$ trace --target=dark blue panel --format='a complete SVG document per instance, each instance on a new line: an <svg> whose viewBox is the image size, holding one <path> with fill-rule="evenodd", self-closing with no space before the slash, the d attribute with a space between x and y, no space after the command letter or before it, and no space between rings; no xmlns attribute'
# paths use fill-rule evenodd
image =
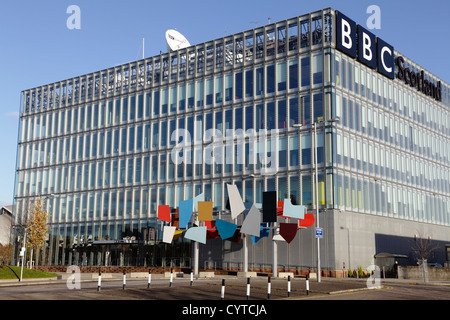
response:
<svg viewBox="0 0 450 320"><path fill-rule="evenodd" d="M377 44L375 35L359 25L358 24L357 30L358 28L358 61L375 70L377 66Z"/></svg>
<svg viewBox="0 0 450 320"><path fill-rule="evenodd" d="M381 39L379 37L377 40L378 63L378 72L392 79L395 77L394 72L395 68L394 67L394 48L390 45Z"/></svg>
<svg viewBox="0 0 450 320"><path fill-rule="evenodd" d="M358 57L357 56L357 27L355 22L336 10L336 48L341 51L354 58Z"/></svg>

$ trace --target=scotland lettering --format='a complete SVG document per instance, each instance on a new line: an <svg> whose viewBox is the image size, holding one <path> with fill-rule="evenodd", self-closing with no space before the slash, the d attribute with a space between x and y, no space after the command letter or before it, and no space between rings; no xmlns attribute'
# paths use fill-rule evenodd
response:
<svg viewBox="0 0 450 320"><path fill-rule="evenodd" d="M397 71L397 78L404 81L408 85L416 89L426 95L429 96L438 101L442 101L441 88L441 82L439 81L436 85L429 81L425 79L425 74L423 70L416 73L407 68L404 67L404 58L400 56L396 58Z"/></svg>
<svg viewBox="0 0 450 320"><path fill-rule="evenodd" d="M412 72L409 68L404 68L404 59L400 56L394 59L394 48L390 45L350 19L340 12L336 11L336 48L340 51L353 58L372 69L376 70L381 74L393 80L397 78L426 95L438 101L442 101L441 86L441 82L434 84L426 79L424 71L416 73ZM395 65L398 71L395 75Z"/></svg>

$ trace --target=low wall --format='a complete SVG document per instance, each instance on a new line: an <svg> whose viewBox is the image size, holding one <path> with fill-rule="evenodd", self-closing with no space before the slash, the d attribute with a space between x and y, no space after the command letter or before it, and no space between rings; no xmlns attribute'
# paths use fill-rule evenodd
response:
<svg viewBox="0 0 450 320"><path fill-rule="evenodd" d="M80 272L85 273L97 273L101 270L102 273L123 273L124 270L127 273L144 272L148 274L149 270L153 274L162 274L165 272L170 272L170 268L152 267L120 267L116 266L112 267L98 266L77 266L80 268ZM39 271L50 272L66 272L68 267L66 266L38 266L34 268ZM179 268L173 268L173 272L190 272L191 269Z"/></svg>
<svg viewBox="0 0 450 320"><path fill-rule="evenodd" d="M450 280L450 268L446 267L442 267L438 268L434 267L428 267L428 280L433 281L446 281ZM419 267L415 266L398 266L398 279L407 279L420 280L421 278L420 271Z"/></svg>
<svg viewBox="0 0 450 320"><path fill-rule="evenodd" d="M163 274L166 272L170 272L170 268L154 267L136 267L130 266L124 267L114 266L110 267L100 266L77 266L80 268L80 272L85 273L97 273L101 270L102 273L123 273L124 269L128 275L128 273L144 273L148 274L149 270L153 274ZM348 275L348 270L322 270L321 274L322 277L341 278L346 278ZM66 273L68 266L36 266L35 269L40 271ZM279 274L283 272L289 273L293 276L299 275L304 276L310 274L311 272L315 273L315 270L298 270L278 269ZM202 269L202 271L208 271L213 272L217 275L226 274L232 274L237 275L239 270L224 270ZM173 268L173 272L179 273L181 272L189 274L191 273L192 268ZM272 269L266 269L267 274L272 274ZM250 270L256 273L258 270Z"/></svg>

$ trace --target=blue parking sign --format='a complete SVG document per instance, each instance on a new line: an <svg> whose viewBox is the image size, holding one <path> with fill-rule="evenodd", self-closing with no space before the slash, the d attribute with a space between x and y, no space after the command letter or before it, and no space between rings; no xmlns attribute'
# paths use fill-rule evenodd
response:
<svg viewBox="0 0 450 320"><path fill-rule="evenodd" d="M316 231L315 234L316 238L323 238L323 228L316 228L315 231Z"/></svg>

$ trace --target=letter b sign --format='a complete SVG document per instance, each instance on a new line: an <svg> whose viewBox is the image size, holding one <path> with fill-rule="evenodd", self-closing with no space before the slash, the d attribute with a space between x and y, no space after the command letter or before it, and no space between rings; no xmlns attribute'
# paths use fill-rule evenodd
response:
<svg viewBox="0 0 450 320"><path fill-rule="evenodd" d="M337 49L341 51L354 58L358 57L357 56L356 29L356 23L341 13L336 11L336 30L337 38L336 45Z"/></svg>

